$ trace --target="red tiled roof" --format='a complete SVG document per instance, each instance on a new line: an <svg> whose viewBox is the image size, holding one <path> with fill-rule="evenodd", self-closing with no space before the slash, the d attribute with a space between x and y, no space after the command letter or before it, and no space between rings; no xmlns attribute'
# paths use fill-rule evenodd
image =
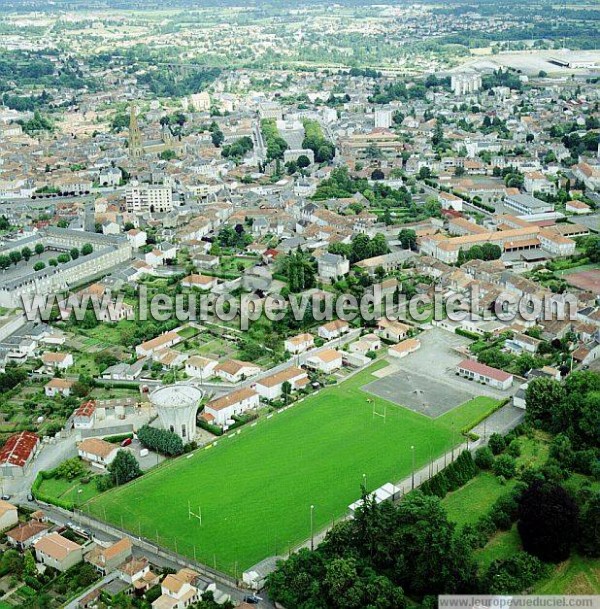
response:
<svg viewBox="0 0 600 609"><path fill-rule="evenodd" d="M500 382L504 382L510 379L513 376L503 371L472 360L466 359L459 363L457 367L486 377L494 379Z"/></svg>
<svg viewBox="0 0 600 609"><path fill-rule="evenodd" d="M79 408L74 413L76 417L90 417L94 413L95 409L95 400L90 400L81 404Z"/></svg>
<svg viewBox="0 0 600 609"><path fill-rule="evenodd" d="M0 451L0 463L23 467L35 449L39 442L39 438L34 432L24 431L10 436Z"/></svg>

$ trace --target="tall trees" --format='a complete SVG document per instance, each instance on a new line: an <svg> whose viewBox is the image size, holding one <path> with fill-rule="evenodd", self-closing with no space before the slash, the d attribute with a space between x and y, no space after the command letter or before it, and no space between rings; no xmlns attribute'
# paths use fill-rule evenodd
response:
<svg viewBox="0 0 600 609"><path fill-rule="evenodd" d="M399 233L398 238L400 241L403 248L404 249L416 250L417 238L416 232L412 229L402 229Z"/></svg>
<svg viewBox="0 0 600 609"><path fill-rule="evenodd" d="M107 467L112 480L113 484L118 485L124 484L138 477L142 474L139 464L134 455L128 451L124 450L119 450L116 455L112 463Z"/></svg>
<svg viewBox="0 0 600 609"><path fill-rule="evenodd" d="M316 285L316 274L312 258L304 252L299 249L294 252L290 252L282 261L281 266L281 272L287 277L290 291L296 293L312 288Z"/></svg>
<svg viewBox="0 0 600 609"><path fill-rule="evenodd" d="M523 547L526 551L546 562L559 562L568 558L572 546L575 542L578 522L578 506L564 488L557 484L539 481L535 481L524 491L519 501L518 516L518 531L522 541Z"/></svg>

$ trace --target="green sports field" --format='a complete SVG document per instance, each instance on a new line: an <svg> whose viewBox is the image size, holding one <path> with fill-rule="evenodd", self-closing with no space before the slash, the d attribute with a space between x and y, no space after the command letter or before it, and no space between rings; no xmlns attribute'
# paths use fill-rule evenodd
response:
<svg viewBox="0 0 600 609"><path fill-rule="evenodd" d="M364 473L369 490L411 475L411 445L415 445L416 468L459 443L458 429L464 425L465 410L475 418L490 407L490 398L477 398L436 421L362 392L359 388L374 379L371 373L386 364L379 362L338 386L324 389L291 408L243 428L234 436L221 438L211 446L162 465L132 484L100 495L87 503L83 509L151 539L158 539L160 543L225 572L236 574L268 556L282 553L310 536L310 505L314 505L314 526L315 532L346 513L348 505L359 498ZM202 522L188 515L188 500L195 514L201 510ZM386 419L373 415L373 409L382 414L386 406Z"/></svg>

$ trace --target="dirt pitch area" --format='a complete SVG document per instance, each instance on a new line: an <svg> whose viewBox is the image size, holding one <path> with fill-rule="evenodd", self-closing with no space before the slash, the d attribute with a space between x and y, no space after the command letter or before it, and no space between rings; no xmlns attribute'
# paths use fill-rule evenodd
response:
<svg viewBox="0 0 600 609"><path fill-rule="evenodd" d="M597 294L600 293L600 269L591 269L593 270L582 271L564 275L563 278L571 285L579 289Z"/></svg>

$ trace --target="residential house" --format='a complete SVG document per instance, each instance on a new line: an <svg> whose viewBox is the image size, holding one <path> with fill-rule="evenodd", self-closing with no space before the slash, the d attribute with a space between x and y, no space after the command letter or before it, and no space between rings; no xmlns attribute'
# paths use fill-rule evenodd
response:
<svg viewBox="0 0 600 609"><path fill-rule="evenodd" d="M52 378L44 387L44 392L47 397L54 397L60 395L66 397L70 396L74 381L70 381L65 379L59 378Z"/></svg>
<svg viewBox="0 0 600 609"><path fill-rule="evenodd" d="M256 375L261 371L260 367L254 364L233 359L230 359L218 364L214 369L215 375L224 380L231 383L236 383Z"/></svg>
<svg viewBox="0 0 600 609"><path fill-rule="evenodd" d="M343 256L329 253L325 253L317 258L318 268L318 276L321 280L333 282L349 273L349 261Z"/></svg>
<svg viewBox="0 0 600 609"><path fill-rule="evenodd" d="M85 562L92 564L101 574L105 575L113 571L124 562L132 557L132 552L133 546L131 540L127 536L106 547L97 544L84 558Z"/></svg>
<svg viewBox="0 0 600 609"><path fill-rule="evenodd" d="M152 604L152 609L183 609L199 601L201 597L200 591L196 585L199 578L199 574L191 569L185 568L174 574L170 574L166 576L161 585L161 595Z"/></svg>
<svg viewBox="0 0 600 609"><path fill-rule="evenodd" d="M287 352L293 355L299 354L304 352L314 347L314 337L309 333L304 333L299 335L289 338L284 341L284 347Z"/></svg>
<svg viewBox="0 0 600 609"><path fill-rule="evenodd" d="M42 354L42 362L45 367L49 369L67 370L69 368L75 363L71 353L59 352L46 352Z"/></svg>
<svg viewBox="0 0 600 609"><path fill-rule="evenodd" d="M376 333L383 339L397 343L406 338L411 328L408 325L396 320L390 320L386 318L383 318L377 321L377 326Z"/></svg>
<svg viewBox="0 0 600 609"><path fill-rule="evenodd" d="M45 565L53 568L61 572L65 571L83 561L83 548L78 544L64 537L58 533L54 532L43 536L33 544L37 561Z"/></svg>
<svg viewBox="0 0 600 609"><path fill-rule="evenodd" d="M388 352L388 356L393 358L398 359L405 357L421 348L421 344L419 340L414 338L409 338L389 347Z"/></svg>
<svg viewBox="0 0 600 609"><path fill-rule="evenodd" d="M50 528L50 525L38 519L33 518L29 521L19 525L15 528L7 532L6 534L9 545L20 550L24 550L30 547L39 539L46 534Z"/></svg>
<svg viewBox="0 0 600 609"><path fill-rule="evenodd" d="M95 465L103 468L111 464L116 456L119 447L104 440L97 438L86 438L78 444L78 454L81 459Z"/></svg>
<svg viewBox="0 0 600 609"><path fill-rule="evenodd" d="M353 343L349 347L349 351L353 353L358 353L364 355L370 352L378 351L381 347L381 341L379 337L372 333L370 333L363 336L357 341Z"/></svg>
<svg viewBox="0 0 600 609"><path fill-rule="evenodd" d="M310 368L324 373L329 374L341 368L343 364L341 353L333 349L326 349L313 355L306 360L306 366Z"/></svg>
<svg viewBox="0 0 600 609"><path fill-rule="evenodd" d="M339 337L348 332L349 332L350 328L348 322L340 320L334 320L323 325L318 327L318 335L322 338L326 340L332 340Z"/></svg>
<svg viewBox="0 0 600 609"><path fill-rule="evenodd" d="M94 400L88 400L80 405L74 413L73 423L74 429L90 429L94 426L96 414L96 405Z"/></svg>
<svg viewBox="0 0 600 609"><path fill-rule="evenodd" d="M223 426L235 415L239 415L249 410L259 407L259 394L253 389L245 387L213 400L207 403L201 416L208 422Z"/></svg>
<svg viewBox="0 0 600 609"><path fill-rule="evenodd" d="M217 285L217 278L215 277L197 274L193 274L186 277L181 280L181 286L188 288L195 288L203 290L213 290Z"/></svg>
<svg viewBox="0 0 600 609"><path fill-rule="evenodd" d="M119 578L126 583L132 586L137 594L145 592L151 587L158 584L160 580L159 576L151 571L149 562L147 558L143 557L136 558L132 556L118 566L117 570Z"/></svg>
<svg viewBox="0 0 600 609"><path fill-rule="evenodd" d="M146 245L147 239L147 234L145 231L138 229L134 228L127 231L126 235L129 242L134 250L136 250Z"/></svg>
<svg viewBox="0 0 600 609"><path fill-rule="evenodd" d="M263 378L256 382L256 390L261 397L270 400L276 399L282 395L284 382L288 382L291 386L291 390L296 390L302 388L309 382L307 372L301 369L293 366Z"/></svg>
<svg viewBox="0 0 600 609"><path fill-rule="evenodd" d="M217 366L218 362L214 360L200 356L191 356L185 363L185 371L188 376L205 380L209 378L213 375L215 367Z"/></svg>
<svg viewBox="0 0 600 609"><path fill-rule="evenodd" d="M0 500L0 532L4 531L18 524L18 511L17 507L10 503L4 500Z"/></svg>

